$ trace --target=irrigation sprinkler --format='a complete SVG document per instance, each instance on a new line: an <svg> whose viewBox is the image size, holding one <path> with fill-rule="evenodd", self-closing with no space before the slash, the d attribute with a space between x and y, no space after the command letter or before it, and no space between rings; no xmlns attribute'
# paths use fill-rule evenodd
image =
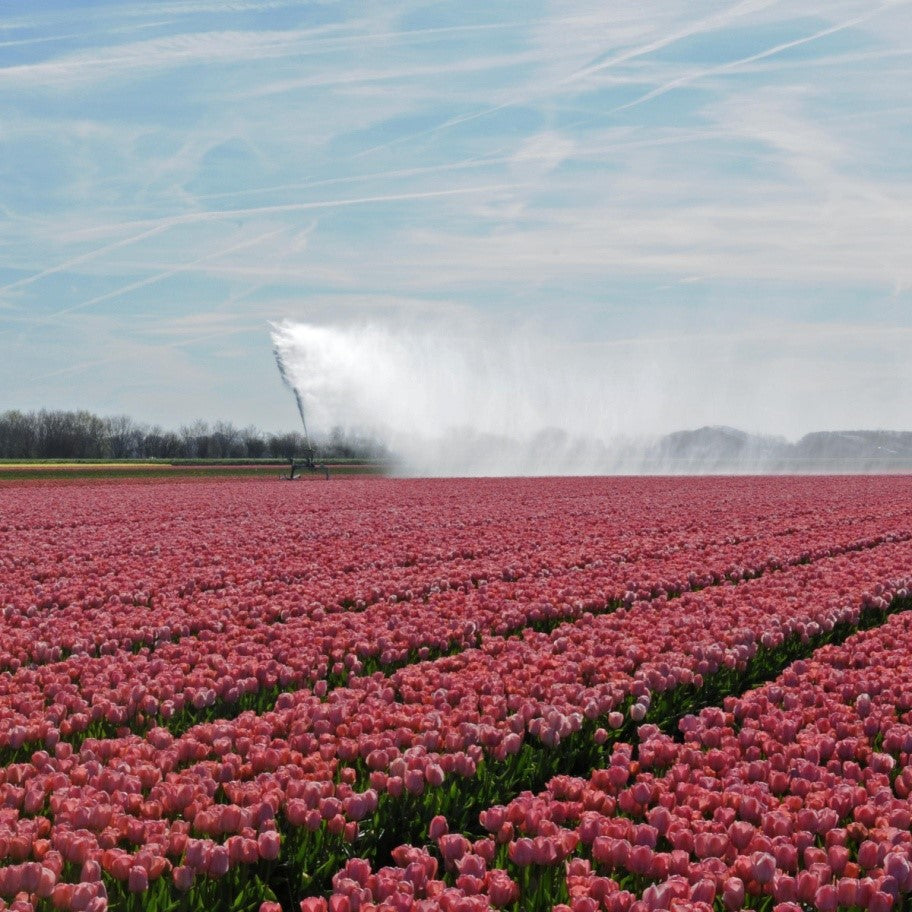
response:
<svg viewBox="0 0 912 912"><path fill-rule="evenodd" d="M300 478L303 472L322 473L327 481L330 478L328 466L324 463L316 463L314 449L306 442L303 457L299 458L293 456L289 457L290 464L288 473L280 475L283 480L296 480Z"/></svg>
<svg viewBox="0 0 912 912"><path fill-rule="evenodd" d="M282 474L280 479L292 481L301 478L303 472L322 473L327 481L329 477L329 469L325 463L317 463L315 449L310 443L303 404L299 391L291 382L286 372L285 367L279 352L276 348L274 352L278 368L283 381L292 392L294 396L302 423L304 439L303 454L299 457L292 454L289 458L290 466L287 474Z"/></svg>

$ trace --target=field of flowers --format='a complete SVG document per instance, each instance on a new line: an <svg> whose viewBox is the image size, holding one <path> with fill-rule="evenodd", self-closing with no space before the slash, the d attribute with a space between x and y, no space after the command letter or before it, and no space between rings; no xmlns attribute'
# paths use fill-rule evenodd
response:
<svg viewBox="0 0 912 912"><path fill-rule="evenodd" d="M477 912L487 909L592 912L906 909L912 884L912 478L447 480L335 479L329 483L234 480L1 484L0 492L0 910L231 910L235 912Z"/></svg>

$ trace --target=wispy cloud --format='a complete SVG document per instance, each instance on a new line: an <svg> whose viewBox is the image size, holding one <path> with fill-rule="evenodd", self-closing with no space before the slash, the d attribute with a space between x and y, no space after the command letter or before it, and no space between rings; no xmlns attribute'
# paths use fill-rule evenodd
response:
<svg viewBox="0 0 912 912"><path fill-rule="evenodd" d="M776 56L785 52L831 36L862 24L895 5L898 0L885 3L865 14L848 19L800 38L776 44L760 52L715 66L689 73L661 85L625 104L613 109L613 113L623 111L656 98L669 92L707 77L735 71L744 66Z"/></svg>
<svg viewBox="0 0 912 912"><path fill-rule="evenodd" d="M0 67L0 84L37 85L72 90L90 81L99 81L125 76L135 80L144 71L199 64L259 59L282 56L290 53L296 44L296 37L280 32L252 34L241 32L210 32L155 39L107 47L62 56L49 61Z"/></svg>
<svg viewBox="0 0 912 912"><path fill-rule="evenodd" d="M283 232L285 228L279 228L216 250L174 267L117 288L105 293L58 310L41 319L41 322L51 321L75 311L94 306L156 283L233 253L259 245L265 241Z"/></svg>
<svg viewBox="0 0 912 912"><path fill-rule="evenodd" d="M477 185L418 192L352 197L348 198L225 209L213 209L154 219L146 219L121 223L115 226L118 230L152 222L161 230L179 225L186 225L210 222L230 221L246 218L278 215L319 210L372 205L493 193L518 188L518 184Z"/></svg>
<svg viewBox="0 0 912 912"><path fill-rule="evenodd" d="M135 235L113 242L79 255L30 275L16 280L0 287L0 295L31 284L58 273L68 271L89 261L161 233L171 227L168 223L154 226Z"/></svg>

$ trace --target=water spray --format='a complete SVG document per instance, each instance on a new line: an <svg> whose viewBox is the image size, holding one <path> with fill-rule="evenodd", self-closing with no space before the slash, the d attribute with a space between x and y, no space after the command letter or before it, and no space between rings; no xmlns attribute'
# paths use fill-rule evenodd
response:
<svg viewBox="0 0 912 912"><path fill-rule="evenodd" d="M328 481L329 475L329 470L325 463L317 465L315 461L315 450L310 442L302 397L298 389L291 381L286 370L285 365L279 350L275 346L274 354L279 372L283 382L294 395L299 415L302 423L304 439L304 448L303 459L298 461L293 454L289 457L290 461L289 473L281 477L286 480L295 480L300 477L300 471L322 472Z"/></svg>

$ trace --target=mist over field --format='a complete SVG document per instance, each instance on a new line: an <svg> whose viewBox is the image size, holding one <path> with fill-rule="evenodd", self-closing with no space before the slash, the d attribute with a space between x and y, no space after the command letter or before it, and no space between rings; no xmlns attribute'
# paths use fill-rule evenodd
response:
<svg viewBox="0 0 912 912"><path fill-rule="evenodd" d="M912 435L804 435L821 416L809 408L819 370L810 347L796 339L789 372L759 373L750 361L738 367L739 345L697 348L673 339L648 345L597 343L570 346L558 338L526 331L500 335L474 324L454 331L443 327L337 326L287 322L273 326L272 337L282 374L294 392L310 429L319 439L335 427L377 438L394 454L399 472L417 475L567 475L648 473L878 471L912 466ZM829 421L852 420L834 408ZM796 445L787 439L788 432L802 438Z"/></svg>

